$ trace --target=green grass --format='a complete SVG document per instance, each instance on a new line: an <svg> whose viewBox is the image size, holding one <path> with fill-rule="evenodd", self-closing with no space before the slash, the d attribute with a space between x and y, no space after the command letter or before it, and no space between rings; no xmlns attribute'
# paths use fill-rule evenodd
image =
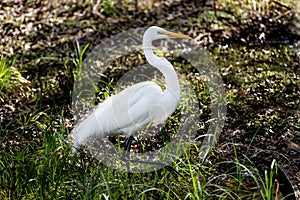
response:
<svg viewBox="0 0 300 200"><path fill-rule="evenodd" d="M132 174L122 173L109 168L98 161L83 153L72 155L69 152L70 148L63 140L65 133L56 131L51 127L45 131L42 140L42 146L38 147L34 142L27 141L21 145L22 149L18 144L3 147L1 154L0 170L2 175L0 179L1 184L0 191L0 197L3 199L34 199L38 197L41 199L102 199L106 197L113 199L182 199L186 198L191 199L243 199L250 196L255 197L259 197L261 192L271 197L274 183L272 181L273 171L268 174L265 179L259 177L256 167L243 165L237 161L220 162L213 165L205 164L200 164L199 159L188 152L197 150L194 148L190 148L181 159L174 164L171 165L186 178L178 177L178 181L164 169L155 172L142 174ZM220 166L229 166L236 165L243 173L238 175L229 171L222 173L216 170ZM258 189L254 190L247 188L247 182L252 179ZM266 183L266 188L262 187L262 183ZM236 189L236 185L240 185L240 189Z"/></svg>
<svg viewBox="0 0 300 200"><path fill-rule="evenodd" d="M75 82L77 78L75 77L80 76L80 75L82 71L82 66L84 58L85 57L83 57L85 53L89 46L89 44L86 45L82 48L81 48L79 43L76 39L76 56L74 60L73 58L73 62L76 68L75 67L75 71L72 70L72 73L74 82Z"/></svg>
<svg viewBox="0 0 300 200"><path fill-rule="evenodd" d="M4 102L5 101L7 97L7 93L16 94L14 93L23 92L28 88L29 81L28 81L23 77L22 76L20 71L14 66L15 60L16 59L8 59L2 56L0 58L0 102Z"/></svg>
<svg viewBox="0 0 300 200"><path fill-rule="evenodd" d="M63 140L69 133L64 123L68 120L63 113L53 114L47 112L31 110L20 115L16 122L20 128L12 130L1 124L1 133L3 137L0 155L0 199L34 199L38 197L42 199L178 199L273 199L277 192L274 177L276 173L276 163L272 163L271 169L263 174L252 161L250 149L263 129L266 138L271 134L270 130L282 127L294 121L294 117L277 123L283 113L277 112L253 113L253 99L258 98L257 102L262 103L261 108L277 105L282 105L286 109L290 109L293 105L285 105L285 101L294 102L296 91L294 87L300 81L291 75L296 66L293 60L293 56L286 47L270 49L279 56L269 65L264 64L273 54L265 54L263 50L230 47L227 51L221 48L212 49L211 54L215 56L226 84L234 86L226 88L229 95L229 107L235 107L236 112L248 112L243 119L229 115L230 123L242 123L234 128L238 129L245 128L251 135L251 129L256 131L252 138L246 151L239 152L234 146L238 141L232 142L233 149L231 158L221 160L222 156L218 153L220 146L216 146L203 163L199 157L199 146L194 145L187 149L172 166L185 177L175 178L165 169L143 174L130 174L119 172L110 168L83 152L74 155L70 155L70 146ZM202 105L201 109L202 117L209 117L210 99L207 89L199 74L190 75L192 68L188 63L182 64L180 59L175 59L174 65L178 71L193 83L193 87ZM114 76L98 84L104 94L109 94L114 87ZM77 46L78 56L74 61L76 62L75 69L80 69L84 51L88 47L82 48ZM281 91L290 84L291 88L284 93L286 100L282 101ZM2 75L11 78L5 66ZM264 101L259 101L260 91L264 91ZM209 124L205 122L199 133L205 133L205 127ZM173 117L169 122L179 124L178 120ZM170 125L170 131L175 133L177 129ZM246 99L244 93L236 90L249 92ZM37 134L28 138L28 132ZM171 139L165 131L166 140ZM284 67L289 63L289 68ZM245 156L240 155L246 152ZM244 59L245 55L248 59Z"/></svg>
<svg viewBox="0 0 300 200"><path fill-rule="evenodd" d="M70 155L70 145L65 142L64 138L69 135L70 127L74 125L69 115L68 105L53 108L51 103L40 101L58 97L59 79L53 79L63 73L71 82L76 80L80 73L84 56L88 49L89 45L81 46L76 42L73 55L62 59L66 61L59 70L50 64L50 73L42 76L37 81L31 73L31 82L22 77L23 71L27 66L15 66L15 59L0 57L0 101L1 109L10 104L15 98L20 102L24 96L34 95L30 100L34 105L38 99L41 105L27 108L21 111L8 123L0 122L0 199L192 199L273 199L278 195L276 177L278 163L290 162L286 156L279 152L280 157L272 162L269 170L263 170L256 165L256 155L272 151L276 153L278 143L273 144L275 138L279 138L277 133L291 133L299 131L299 115L295 111L299 102L299 77L296 73L299 59L286 45L256 47L236 46L232 45L227 48L217 47L208 50L221 72L228 96L228 113L225 127L219 144L214 147L203 164L199 155L201 143L198 141L184 152L172 165L183 177L174 178L165 168L149 173L128 174L120 172L108 167L89 155L83 152L74 155ZM210 115L210 100L209 91L200 74L194 73L193 68L179 58L171 58L176 70L191 82L199 100L202 120L198 126L200 135L206 133ZM119 68L100 81L95 89L97 103L112 94L117 80L128 70L127 66L132 66L125 60L137 59L139 64L145 64L143 55L129 55L135 57L130 59L122 58L116 62ZM266 0L260 4L256 1L239 1L219 0L221 7L231 10L235 14L217 13L222 17L227 18L231 16L240 17L243 24L248 23L248 11L253 10L257 12L268 13L270 8ZM119 8L113 0L101 1L96 10L108 16L120 16ZM169 129L162 131L162 145L170 139L170 134L176 134L179 122L174 115L168 122ZM39 58L43 64L57 60L59 56L55 57L42 52L44 57ZM180 20L162 21L160 25L175 27L182 24ZM36 82L41 82L41 91L31 91L30 84ZM210 21L218 20L213 11L208 11L206 18ZM63 25L75 26L79 22L68 18ZM139 140L142 151L148 150L143 145L151 139ZM80 6L92 9L92 2ZM295 136L287 135L287 139L296 140ZM221 27L226 27L222 22L215 22ZM258 145L263 151L255 152ZM116 145L122 147L119 139ZM105 27L110 30L116 27ZM32 64L37 61L33 57ZM242 145L248 146L241 150ZM56 12L54 18L59 18ZM199 23L204 20L199 17ZM189 26L193 24L191 18Z"/></svg>
<svg viewBox="0 0 300 200"><path fill-rule="evenodd" d="M195 145L191 146L172 166L185 177L176 179L165 169L143 174L131 174L119 172L106 166L99 161L82 152L74 155L70 155L70 146L63 140L69 133L64 125L66 120L63 114L50 116L43 112L24 113L18 122L21 127L26 127L30 130L39 129L39 136L33 140L15 140L8 139L13 133L3 127L0 134L6 137L2 145L2 150L0 154L0 170L2 175L0 179L0 198L5 199L34 199L38 197L42 199L245 199L249 198L256 199L274 199L276 183L273 178L276 173L276 165L272 163L271 170L265 172L265 177L251 161L251 158L241 159L239 151L233 147L234 158L219 162L218 147L214 148L212 152L208 155L207 162L203 163L199 157L199 147ZM264 67L268 69L259 74L266 80L271 77L286 80L279 74L270 73L272 66L260 66L249 65L245 66L247 71L242 71L243 62L232 69L231 73L224 76L227 81L227 76L231 76L230 81L239 82L234 86L255 88L257 84L255 80L256 76L254 72L259 67ZM194 80L194 89L198 91L204 105L203 109L209 109L209 103L210 99L205 92L205 86L201 80L197 82L197 77L191 75L190 80ZM243 103L247 106L245 101L240 101L241 96L232 89L229 89L231 96L230 104ZM221 49L215 49L216 52L227 58L234 55L233 59L240 59L233 48L226 57ZM177 60L176 68L184 74L185 70ZM242 80L248 75L255 75L250 82ZM226 62L220 60L223 64L222 73L228 67ZM251 148L252 143L255 139L256 133L252 139L247 151ZM257 54L256 59L268 59ZM112 83L108 82L100 83L105 85ZM265 126L272 124L269 120ZM18 136L23 138L25 132ZM280 67L273 69L280 71ZM279 65L283 62L278 59ZM268 95L274 94L269 91ZM243 76L239 75L248 72ZM254 123L254 127L259 124ZM80 62L80 58L76 61Z"/></svg>

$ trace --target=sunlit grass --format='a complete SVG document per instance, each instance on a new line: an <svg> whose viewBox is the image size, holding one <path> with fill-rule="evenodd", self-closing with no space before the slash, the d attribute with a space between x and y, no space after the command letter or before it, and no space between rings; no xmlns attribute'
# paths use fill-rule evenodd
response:
<svg viewBox="0 0 300 200"><path fill-rule="evenodd" d="M6 99L11 97L6 94L10 91L10 93L24 92L29 82L25 79L14 65L15 61L15 59L8 59L2 56L0 58L0 101L4 102L5 98Z"/></svg>

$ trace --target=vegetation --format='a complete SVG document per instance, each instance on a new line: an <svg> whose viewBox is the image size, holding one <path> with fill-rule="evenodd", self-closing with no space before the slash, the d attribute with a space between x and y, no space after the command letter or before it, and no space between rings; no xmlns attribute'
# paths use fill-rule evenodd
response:
<svg viewBox="0 0 300 200"><path fill-rule="evenodd" d="M75 4L70 1L59 2L37 1L4 2L0 4L0 33L2 37L0 48L0 173L0 199L208 199L282 199L290 195L280 191L282 182L278 177L279 169L287 169L289 181L295 186L300 183L294 181L299 179L299 144L300 120L299 105L300 97L299 39L298 1L235 1L229 0L207 1L142 1L124 1L106 0L104 1L81 1ZM165 169L147 173L122 173L105 165L84 151L74 155L70 155L70 146L64 140L74 125L71 108L73 84L81 71L85 56L104 38L132 28L156 25L183 32L194 37L198 45L206 49L218 68L223 79L227 95L227 112L225 125L217 144L211 150L204 163L199 154L201 145L200 139L171 165L183 176L174 177ZM209 97L204 77L180 57L164 52L157 52L169 57L178 72L190 80L199 99L201 118L198 135L205 134L210 124L211 97ZM129 68L145 63L143 55L138 53L129 55L116 61L95 90L98 102L112 94L117 81ZM171 124L169 131L154 135L154 146L166 142L176 130ZM148 140L139 139L136 143L140 152L148 148ZM118 145L123 146L124 137L109 138ZM169 123L177 123L175 115Z"/></svg>

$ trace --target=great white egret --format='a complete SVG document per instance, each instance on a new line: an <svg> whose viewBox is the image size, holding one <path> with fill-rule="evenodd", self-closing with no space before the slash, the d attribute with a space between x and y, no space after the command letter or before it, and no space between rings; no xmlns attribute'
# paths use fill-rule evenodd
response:
<svg viewBox="0 0 300 200"><path fill-rule="evenodd" d="M149 125L156 125L162 123L174 112L178 105L180 100L180 88L177 75L171 63L165 58L156 56L152 49L152 41L159 39L170 38L174 38L193 39L186 35L167 31L162 28L156 26L152 26L146 30L143 36L143 48L145 56L149 64L161 71L167 81L164 90L154 82L148 81L138 83L123 90L119 93L108 98L97 106L88 116L73 129L71 135L73 142L72 153L75 153L86 140L92 136L103 137L107 136L124 134L128 136L124 150L129 152L133 136L133 134Z"/></svg>

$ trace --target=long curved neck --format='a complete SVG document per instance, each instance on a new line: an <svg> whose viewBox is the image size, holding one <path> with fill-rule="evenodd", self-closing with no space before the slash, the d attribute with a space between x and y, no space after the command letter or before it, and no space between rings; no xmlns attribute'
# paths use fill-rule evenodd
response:
<svg viewBox="0 0 300 200"><path fill-rule="evenodd" d="M164 76L166 80L166 90L165 92L173 94L179 101L180 97L180 88L178 78L175 70L171 63L165 59L168 62L162 62L162 58L163 60L165 58L159 57L157 56L153 53L151 40L145 39L144 37L143 41L143 45L144 51L146 58L150 65L151 65L161 71L161 72Z"/></svg>

